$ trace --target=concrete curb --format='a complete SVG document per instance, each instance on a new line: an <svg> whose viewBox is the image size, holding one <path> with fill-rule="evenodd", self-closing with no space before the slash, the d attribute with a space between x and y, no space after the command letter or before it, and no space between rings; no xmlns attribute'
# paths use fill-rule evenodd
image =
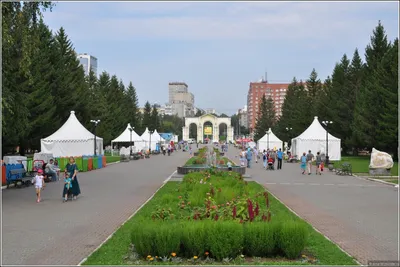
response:
<svg viewBox="0 0 400 267"><path fill-rule="evenodd" d="M377 182L392 186L397 187L398 187L398 184L392 183L385 181L384 181L380 179L376 179L362 176L354 175L353 176L355 177L366 180Z"/></svg>
<svg viewBox="0 0 400 267"><path fill-rule="evenodd" d="M103 246L115 233L117 231L127 222L141 210L155 195L160 189L164 187L171 178L176 172L175 170L166 180L164 180L163 184L148 198L132 215L128 217L128 219L124 222L111 234L93 251L86 257L80 262L79 262L77 266L81 266L82 264L86 262L89 257Z"/></svg>
<svg viewBox="0 0 400 267"><path fill-rule="evenodd" d="M335 245L343 252L354 260L357 264L362 266L363 265L359 262L358 262L356 258L351 255L343 249L336 243L313 226L312 224L302 217L289 207L281 200L275 195L268 191L268 193L272 195L275 198L283 205L288 209L294 214L301 219L309 224L315 231L319 233ZM263 184L257 181L256 182L262 186L267 189ZM348 265L351 266L353 265Z"/></svg>

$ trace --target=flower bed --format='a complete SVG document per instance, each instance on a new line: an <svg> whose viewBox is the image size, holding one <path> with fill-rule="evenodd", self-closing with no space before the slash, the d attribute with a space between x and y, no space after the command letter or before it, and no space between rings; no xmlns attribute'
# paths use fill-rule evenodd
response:
<svg viewBox="0 0 400 267"><path fill-rule="evenodd" d="M239 174L211 170L206 172L187 174L181 182L169 182L132 218L127 222L98 250L90 256L84 265L98 265L189 264L242 264L285 265L316 264L331 265L356 264L353 260L335 245L318 233L309 225L289 211L286 207L272 196L260 185L255 182L245 182Z"/></svg>
<svg viewBox="0 0 400 267"><path fill-rule="evenodd" d="M278 216L270 211L269 193L257 190L242 179L240 175L233 173L208 171L200 173L193 173L185 176L183 181L176 190L182 194L175 199L168 200L168 205L158 207L149 218L137 223L136 230L132 231L132 242L139 257L145 259L149 256L154 259L153 255L157 255L156 259L161 261L173 253L185 258L196 258L208 257L221 261L225 259L232 259L242 255L262 257L270 257L283 256L289 259L297 258L304 248L308 234L307 226L302 222ZM170 204L175 204L175 208L171 208Z"/></svg>

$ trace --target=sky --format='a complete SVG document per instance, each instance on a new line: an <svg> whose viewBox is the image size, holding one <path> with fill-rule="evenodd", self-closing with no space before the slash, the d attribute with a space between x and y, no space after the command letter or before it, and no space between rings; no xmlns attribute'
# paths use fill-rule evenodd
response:
<svg viewBox="0 0 400 267"><path fill-rule="evenodd" d="M246 104L249 83L259 80L267 73L267 80L272 83L288 83L294 78L306 80L314 67L322 81L331 74L335 64L345 53L351 58L356 47L363 56L373 30L380 19L384 26L389 40L394 40L398 35L398 2L242 2L62 2L57 2L53 9L44 13L44 21L55 33L61 26L65 29L77 53L88 53L98 58L98 73L105 71L120 78L127 85L131 81L136 89L141 107L146 102L164 104L168 101L168 82L187 82L190 91L195 95L195 106L201 108L215 108L217 112L231 115Z"/></svg>

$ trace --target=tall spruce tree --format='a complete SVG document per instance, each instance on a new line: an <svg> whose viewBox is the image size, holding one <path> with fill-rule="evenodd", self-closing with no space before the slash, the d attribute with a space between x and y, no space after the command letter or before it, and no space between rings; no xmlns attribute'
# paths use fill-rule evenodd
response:
<svg viewBox="0 0 400 267"><path fill-rule="evenodd" d="M371 37L371 42L367 46L365 50L366 63L365 64L365 74L360 92L357 96L352 129L354 137L357 143L361 147L371 148L377 145L379 126L378 122L380 118L380 110L383 103L381 93L377 89L380 85L380 79L377 70L383 58L390 48L384 28L380 20Z"/></svg>
<svg viewBox="0 0 400 267"><path fill-rule="evenodd" d="M382 104L379 111L378 128L377 135L378 133L377 142L379 149L381 149L394 154L394 160L398 160L398 106L398 39L397 37L389 50L382 59L381 64L377 67L376 76L380 80L380 85L377 89L382 97Z"/></svg>
<svg viewBox="0 0 400 267"><path fill-rule="evenodd" d="M126 91L127 103L128 104L127 115L132 126L136 128L140 126L140 119L139 114L138 99L135 87L133 86L132 82L130 82Z"/></svg>
<svg viewBox="0 0 400 267"><path fill-rule="evenodd" d="M50 135L55 129L52 123L55 115L56 107L54 101L54 97L51 93L53 89L52 80L57 74L53 66L53 61L56 55L56 49L54 45L54 39L51 32L41 19L37 29L38 45L35 53L32 59L31 71L32 77L32 81L27 99L27 106L30 112L28 117L29 125L29 132L27 140L29 147L33 149L40 149L40 140L42 137Z"/></svg>
<svg viewBox="0 0 400 267"><path fill-rule="evenodd" d="M265 93L261 98L261 102L260 102L258 111L256 124L255 129L255 135L253 139L258 140L263 137L268 129L273 127L275 120L275 113L273 101L271 98L266 99Z"/></svg>
<svg viewBox="0 0 400 267"><path fill-rule="evenodd" d="M147 101L145 104L144 109L142 122L142 126L143 130L147 127L150 130L152 126L152 118L151 116L152 108L149 102Z"/></svg>
<svg viewBox="0 0 400 267"><path fill-rule="evenodd" d="M307 91L308 95L310 110L310 115L315 116L319 115L318 114L317 112L318 108L318 103L322 88L322 85L320 79L318 79L318 75L315 69L313 69L308 80L306 82Z"/></svg>
<svg viewBox="0 0 400 267"><path fill-rule="evenodd" d="M354 94L350 85L349 80L350 62L346 55L343 56L340 62L341 63L337 63L334 69L332 76L332 83L331 87L330 94L331 99L336 101L330 101L328 105L329 114L329 120L332 120L334 122L334 126L330 127L330 133L339 138L343 141L342 146L346 152L347 148L346 143L348 143L351 138L351 120L353 107L354 103L353 104L352 98Z"/></svg>
<svg viewBox="0 0 400 267"><path fill-rule="evenodd" d="M158 108L157 110L157 105L154 104L151 111L151 122L150 127L149 129L153 131L157 129L159 129L160 122L159 117Z"/></svg>

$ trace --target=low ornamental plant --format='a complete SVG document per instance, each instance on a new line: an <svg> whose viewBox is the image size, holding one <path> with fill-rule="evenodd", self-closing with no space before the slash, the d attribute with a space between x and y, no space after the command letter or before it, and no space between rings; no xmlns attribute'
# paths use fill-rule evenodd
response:
<svg viewBox="0 0 400 267"><path fill-rule="evenodd" d="M131 235L131 240L138 255L144 259L151 254L154 261L161 259L169 260L171 253L178 255L173 258L175 262L183 257L196 262L202 258L221 260L235 258L242 254L255 257L273 257L279 255L292 259L298 257L304 248L307 240L308 234L306 225L301 222L295 222L288 218L276 218L271 210L268 192L259 192L253 190L251 183L244 181L240 175L216 170L209 170L204 172L191 173L185 176L182 183L177 184L176 195L160 198L169 206L155 208L148 220L144 219L137 223Z"/></svg>

